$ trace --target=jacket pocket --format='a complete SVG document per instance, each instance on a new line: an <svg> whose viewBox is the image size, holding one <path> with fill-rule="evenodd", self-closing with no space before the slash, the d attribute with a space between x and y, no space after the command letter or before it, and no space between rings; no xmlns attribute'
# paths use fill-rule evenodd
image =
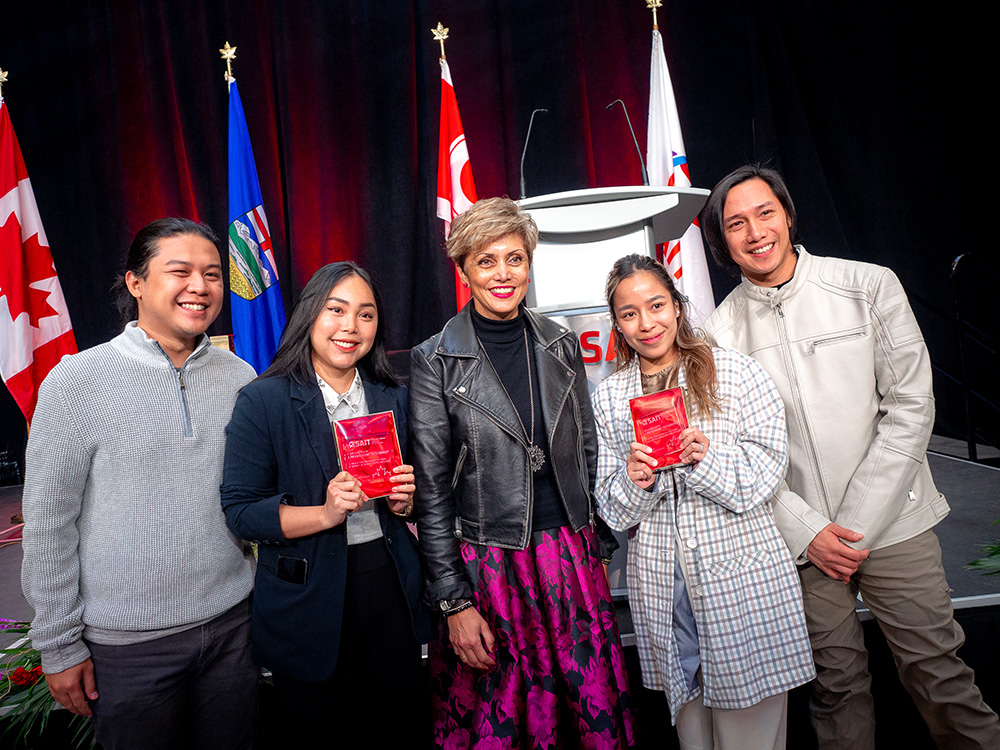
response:
<svg viewBox="0 0 1000 750"><path fill-rule="evenodd" d="M761 548L745 554L718 561L709 567L709 578L715 580L728 578L745 570L757 567L767 562L770 553L767 549Z"/></svg>
<svg viewBox="0 0 1000 750"><path fill-rule="evenodd" d="M814 354L817 348L839 344L862 338L866 336L867 331L865 327L853 330L809 341L806 350L806 354L810 355Z"/></svg>

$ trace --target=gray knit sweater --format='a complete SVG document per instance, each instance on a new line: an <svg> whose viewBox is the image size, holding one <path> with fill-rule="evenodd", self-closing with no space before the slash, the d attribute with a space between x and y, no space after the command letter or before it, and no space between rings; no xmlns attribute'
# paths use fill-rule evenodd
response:
<svg viewBox="0 0 1000 750"><path fill-rule="evenodd" d="M245 599L252 588L253 567L226 526L219 496L227 424L239 389L255 376L250 365L210 345L206 336L179 371L157 343L132 323L114 340L64 359L42 383L28 441L23 506L24 516L22 586L36 614L30 636L40 653L46 674L61 671L85 660L90 653L82 639L90 630L118 642L147 640L163 632L212 619Z"/></svg>

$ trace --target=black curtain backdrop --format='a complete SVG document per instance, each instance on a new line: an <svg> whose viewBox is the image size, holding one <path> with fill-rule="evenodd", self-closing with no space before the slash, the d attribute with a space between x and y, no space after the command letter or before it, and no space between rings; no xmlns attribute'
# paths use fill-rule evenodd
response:
<svg viewBox="0 0 1000 750"><path fill-rule="evenodd" d="M389 304L390 348L407 349L438 330L454 311L453 271L444 254L442 224L435 215L440 72L431 29L441 20L452 32L446 44L479 196L518 195L518 164L530 113L537 106L550 110L536 120L525 171L529 195L591 187L639 184L639 164L622 113L604 109L613 99L624 99L644 151L648 100L651 16L643 0L417 0L413 2L262 0L206 1L18 0L0 9L0 67L10 73L3 91L28 169L81 349L106 341L120 330L107 293L130 239L141 226L164 215L183 215L209 223L223 236L227 225L227 95L219 49L227 40L238 48L235 64L288 310L315 269L337 259L355 259L373 271ZM953 257L974 247L966 216L981 217L971 175L983 160L976 89L975 24L948 7L921 14L912 3L825 3L796 0L720 0L704 4L667 0L659 15L695 186L708 187L741 162L764 159L784 172L799 212L800 241L816 254L862 259L893 267L909 294L935 363L939 431L957 435L964 427L948 274ZM23 450L24 421L3 389L1 449ZM737 282L710 262L717 300ZM230 332L228 305L210 333Z"/></svg>

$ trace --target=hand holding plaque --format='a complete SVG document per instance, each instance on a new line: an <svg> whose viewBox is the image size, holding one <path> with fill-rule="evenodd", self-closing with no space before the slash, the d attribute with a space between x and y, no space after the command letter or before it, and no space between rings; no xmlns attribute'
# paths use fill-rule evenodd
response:
<svg viewBox="0 0 1000 750"><path fill-rule="evenodd" d="M336 421L333 425L341 467L359 481L363 492L370 498L388 496L396 490L391 478L394 470L403 464L392 411L374 414Z"/></svg>
<svg viewBox="0 0 1000 750"><path fill-rule="evenodd" d="M405 518L409 518L413 510L413 497L416 488L415 483L414 468L410 465L405 464L394 468L391 480L393 484L393 492L385 499L390 511L396 515Z"/></svg>
<svg viewBox="0 0 1000 750"><path fill-rule="evenodd" d="M653 457L657 463L655 471L670 469L683 464L681 456L683 450L681 433L688 428L687 411L682 388L673 388L634 398L629 401L636 441L651 448Z"/></svg>
<svg viewBox="0 0 1000 750"><path fill-rule="evenodd" d="M630 453L626 462L626 475L634 484L642 489L648 489L655 481L655 473L656 461L652 456L650 447L634 441L630 444Z"/></svg>
<svg viewBox="0 0 1000 750"><path fill-rule="evenodd" d="M322 528L331 528L344 522L346 516L361 509L368 499L362 490L359 482L346 471L340 471L327 485L325 502L322 511L325 523Z"/></svg>

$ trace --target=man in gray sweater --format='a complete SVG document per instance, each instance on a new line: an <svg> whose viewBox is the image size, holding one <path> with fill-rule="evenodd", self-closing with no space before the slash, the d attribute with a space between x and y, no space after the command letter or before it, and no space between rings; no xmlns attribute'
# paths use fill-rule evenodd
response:
<svg viewBox="0 0 1000 750"><path fill-rule="evenodd" d="M130 247L125 271L117 285L119 307L130 322L114 340L64 359L42 383L29 437L26 460L23 590L36 613L31 632L53 698L75 714L93 716L97 738L105 748L251 748L253 741L257 675L249 649L249 596L253 578L252 564L226 526L219 498L226 427L238 390L255 376L250 365L210 345L205 332L221 310L224 289L217 237L208 227L183 219L163 219L141 229Z"/></svg>

